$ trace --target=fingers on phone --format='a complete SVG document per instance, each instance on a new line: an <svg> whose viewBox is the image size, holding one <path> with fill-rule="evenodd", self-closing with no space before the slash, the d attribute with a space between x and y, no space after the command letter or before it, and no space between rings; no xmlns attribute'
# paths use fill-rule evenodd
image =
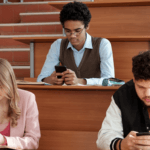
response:
<svg viewBox="0 0 150 150"><path fill-rule="evenodd" d="M57 79L55 83L55 84L60 85L63 83L63 79L59 78L61 79Z"/></svg>
<svg viewBox="0 0 150 150"><path fill-rule="evenodd" d="M56 73L56 76L63 76L63 73Z"/></svg>

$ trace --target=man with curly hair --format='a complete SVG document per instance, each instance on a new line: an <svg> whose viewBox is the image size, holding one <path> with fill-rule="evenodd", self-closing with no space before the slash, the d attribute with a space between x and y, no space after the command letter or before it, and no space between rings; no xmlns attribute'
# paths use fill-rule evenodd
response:
<svg viewBox="0 0 150 150"><path fill-rule="evenodd" d="M87 6L80 2L70 2L64 6L60 14L60 21L64 29L67 39L58 39L52 44L41 72L38 77L37 81L43 81L52 84L62 85L64 82L68 85L75 85L79 84L88 85L101 85L104 78L114 77L114 67L112 50L110 42L104 38L94 38L90 36L87 32L89 28L89 23L91 19L91 14ZM55 65L59 65L60 64L66 66L67 70L62 73L56 73L55 69ZM62 76L61 78L57 78L57 76Z"/></svg>
<svg viewBox="0 0 150 150"><path fill-rule="evenodd" d="M146 150L150 149L150 135L143 136L137 136L136 133L139 132L150 132L150 76L150 51L146 51L132 58L132 64L133 80L132 80L128 82L118 89L112 97L112 100L110 105L106 113L106 116L102 124L101 130L99 132L97 142L97 147L101 149L102 150Z"/></svg>

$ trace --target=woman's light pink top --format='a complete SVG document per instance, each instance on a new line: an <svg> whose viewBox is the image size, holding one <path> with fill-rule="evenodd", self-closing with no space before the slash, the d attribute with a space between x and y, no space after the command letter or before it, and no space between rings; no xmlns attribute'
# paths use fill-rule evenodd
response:
<svg viewBox="0 0 150 150"><path fill-rule="evenodd" d="M21 148L22 149L37 149L39 144L39 140L41 136L39 122L39 114L37 104L35 99L35 95L32 93L31 92L19 89L18 90L20 98L19 107L21 110L21 115L19 120L18 118L18 125L15 127L10 126L10 136L5 136L5 137L7 141L7 146L11 147L15 149Z"/></svg>

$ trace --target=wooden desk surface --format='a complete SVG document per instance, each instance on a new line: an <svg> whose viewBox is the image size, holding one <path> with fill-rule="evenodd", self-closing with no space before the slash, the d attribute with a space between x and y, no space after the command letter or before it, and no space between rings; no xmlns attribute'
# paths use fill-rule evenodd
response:
<svg viewBox="0 0 150 150"><path fill-rule="evenodd" d="M143 42L149 42L150 40L150 36L106 36L102 38L105 38L111 41L112 42L140 42L138 41ZM53 42L58 39L62 39L66 38L65 36L59 37L40 37L34 36L36 37L25 36L27 37L14 37L13 39L21 42L29 44L30 42L39 43L48 43Z"/></svg>
<svg viewBox="0 0 150 150"><path fill-rule="evenodd" d="M31 90L29 89L45 90L71 90L69 91L74 90L78 90L76 91L81 90L79 91L84 90L90 91L88 90L92 91L97 90L101 91L105 90L109 91L110 90L116 90L121 86L67 86L51 85L53 86L49 85L18 85L18 88L24 89L29 90L27 89Z"/></svg>
<svg viewBox="0 0 150 150"><path fill-rule="evenodd" d="M60 37L61 36L57 37L59 36L53 37L43 37L39 36L41 37L34 36L36 37L31 36L33 37L27 36L25 37L14 37L13 39L21 42L29 44L30 42L39 43L47 43L52 42L58 39L62 39L67 37L63 36L62 36Z"/></svg>

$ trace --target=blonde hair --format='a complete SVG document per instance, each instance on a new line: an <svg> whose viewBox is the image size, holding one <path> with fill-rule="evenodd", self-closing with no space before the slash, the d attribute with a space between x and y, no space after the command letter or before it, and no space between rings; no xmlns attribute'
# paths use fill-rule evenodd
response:
<svg viewBox="0 0 150 150"><path fill-rule="evenodd" d="M8 100L9 107L8 112L8 117L10 118L11 126L13 126L13 127L17 126L17 121L19 118L21 114L21 111L19 107L18 108L19 96L17 89L17 85L15 75L12 67L11 66L11 65L7 60L0 58L0 87L1 91L4 91L4 95Z"/></svg>

